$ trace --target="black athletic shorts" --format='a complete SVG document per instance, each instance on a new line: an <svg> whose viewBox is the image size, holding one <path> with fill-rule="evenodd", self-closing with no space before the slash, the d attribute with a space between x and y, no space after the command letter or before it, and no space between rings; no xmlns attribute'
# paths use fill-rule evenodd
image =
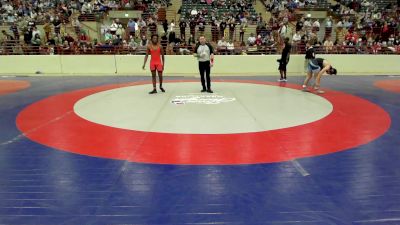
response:
<svg viewBox="0 0 400 225"><path fill-rule="evenodd" d="M279 63L279 67L278 70L282 71L286 71L287 64L284 62L280 61Z"/></svg>

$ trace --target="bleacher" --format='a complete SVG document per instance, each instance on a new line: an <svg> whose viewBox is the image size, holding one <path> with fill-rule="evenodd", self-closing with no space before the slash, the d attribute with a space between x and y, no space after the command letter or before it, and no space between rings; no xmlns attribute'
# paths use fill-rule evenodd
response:
<svg viewBox="0 0 400 225"><path fill-rule="evenodd" d="M191 12L194 8L198 11L205 9L209 12L212 12L214 8L215 9L217 14L216 15L217 19L221 19L224 18L224 15L233 13L235 15L241 12L240 11L239 9L231 10L229 7L233 2L229 0L224 5L220 6L214 6L207 4L196 3L192 3L187 1L183 1L183 3L181 7L181 18L189 19L191 16ZM257 13L253 6L251 6L251 7L247 9L248 15L247 19L250 21L254 21L257 17ZM204 15L206 22L211 20L211 13Z"/></svg>
<svg viewBox="0 0 400 225"><path fill-rule="evenodd" d="M50 13L60 12L58 15L63 16L60 20L66 23L63 26L63 35L69 33L74 39L72 46L76 46L76 50L71 50L63 51L60 45L46 43L45 35L43 31L43 21L39 20L34 21L37 26L41 31L41 38L42 42L41 46L34 46L28 42L23 42L24 30L22 27L27 27L28 22L21 23L20 20L27 20L21 16L17 24L19 27L19 37L12 40L7 40L0 34L2 40L0 48L1 54L49 54L50 48L54 45L54 50L55 54L143 54L143 51L135 50L122 46L122 44L109 45L103 42L99 31L82 23L78 26L73 26L73 18L77 18L82 22L95 22L99 25L107 19L107 12L103 12L96 11L89 13L81 14L78 10L69 17L64 15L59 7ZM232 41L239 41L239 26L236 26L235 30L230 32L228 27L223 35L220 31L215 32L209 23L213 14L220 21L232 15L236 17L238 13L241 13L240 9L231 10L232 6L238 3L234 0L228 0L223 4L216 2L210 4L195 2L188 0L183 0L181 8L181 18L193 18L191 12L194 8L199 12L204 9L209 12L203 16L207 24L203 34L215 43L222 35L228 36L232 36ZM239 42L234 49L222 51L219 54L272 54L277 53L277 49L261 45L256 47L242 46ZM258 34L256 26L253 22L257 20L258 14L254 8L255 3L251 0L247 0L246 6L243 7L249 24L244 35L244 41L245 43L250 33ZM340 54L360 53L365 54L371 54L375 53L386 54L392 54L392 49L386 52L382 50L377 52L366 50L356 50L356 47L344 47L338 46L335 53ZM149 16L153 17L158 15L159 22L163 20L159 17L165 18L166 13L165 8L159 9L153 5L148 5L145 11L138 15L145 19ZM327 0L319 0L317 5L309 4L305 7L296 9L296 11L324 10L323 8L328 4ZM378 7L386 8L389 3L396 4L395 0L377 0ZM99 45L92 43L96 37L90 38L89 32L96 33L101 44ZM380 34L382 26L376 26L371 29L371 34ZM5 23L2 29L12 35L9 23ZM124 41L129 41L129 32L125 31ZM151 33L146 26L143 34L149 36ZM85 45L92 46L84 51L78 48ZM180 37L180 30L175 28L176 37ZM186 40L190 33L190 29L186 27ZM160 22L157 29L161 34L162 28ZM88 36L88 38L80 39L82 33ZM1 23L8 19L3 14ZM393 34L398 35L398 32L392 32L393 27L388 34ZM299 46L297 53L302 53L301 46ZM55 33L53 24L50 34ZM121 8L109 9L112 10L121 10ZM320 34L325 30L322 26ZM343 5L345 2L351 0L342 0ZM186 47L191 50L191 45ZM179 55L179 50L174 52ZM176 45L174 49L180 49ZM165 1L167 6L169 1ZM387 10L382 10L383 14ZM179 22L175 22L177 27ZM240 22L237 19L236 23ZM323 39L323 36L318 39ZM275 38L276 42L279 39Z"/></svg>

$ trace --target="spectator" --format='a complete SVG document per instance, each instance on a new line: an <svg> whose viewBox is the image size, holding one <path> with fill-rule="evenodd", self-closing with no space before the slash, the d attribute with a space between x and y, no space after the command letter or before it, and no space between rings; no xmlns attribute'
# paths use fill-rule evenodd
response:
<svg viewBox="0 0 400 225"><path fill-rule="evenodd" d="M301 49L301 46L304 46L300 43L302 43L302 36L300 31L298 31L293 35L292 39L292 43L293 51L297 53L301 53L299 52L303 49Z"/></svg>
<svg viewBox="0 0 400 225"><path fill-rule="evenodd" d="M304 17L301 17L301 19L297 21L296 26L296 32L299 31L301 31L303 29L304 23Z"/></svg>
<svg viewBox="0 0 400 225"><path fill-rule="evenodd" d="M14 40L14 38L4 30L2 30L2 34L3 34L4 41L10 41Z"/></svg>
<svg viewBox="0 0 400 225"><path fill-rule="evenodd" d="M218 41L217 45L218 49L218 51L225 50L226 50L227 44L228 44L225 39L225 37L222 37L222 39Z"/></svg>
<svg viewBox="0 0 400 225"><path fill-rule="evenodd" d="M86 42L89 41L89 38L83 30L82 30L79 36L79 40L82 42Z"/></svg>
<svg viewBox="0 0 400 225"><path fill-rule="evenodd" d="M136 28L136 23L133 19L129 19L127 26L128 27L129 35L131 36L135 36Z"/></svg>
<svg viewBox="0 0 400 225"><path fill-rule="evenodd" d="M211 23L211 38L213 42L217 42L219 37L218 30L218 22L215 20L214 19Z"/></svg>
<svg viewBox="0 0 400 225"><path fill-rule="evenodd" d="M150 17L148 24L149 30L151 34L151 35L156 34L157 34L157 25L155 21L151 18Z"/></svg>
<svg viewBox="0 0 400 225"><path fill-rule="evenodd" d="M114 46L118 46L122 44L122 40L119 35L113 35L112 40L112 45Z"/></svg>
<svg viewBox="0 0 400 225"><path fill-rule="evenodd" d="M247 41L249 46L251 46L255 45L256 41L256 39L253 33L251 33L248 39L248 41Z"/></svg>
<svg viewBox="0 0 400 225"><path fill-rule="evenodd" d="M186 29L187 25L186 21L182 18L179 24L180 30L180 36L181 40L186 40Z"/></svg>
<svg viewBox="0 0 400 225"><path fill-rule="evenodd" d="M258 35L255 42L255 45L260 46L263 44L262 38L261 35Z"/></svg>
<svg viewBox="0 0 400 225"><path fill-rule="evenodd" d="M336 43L341 44L345 41L345 37L347 33L347 29L343 28L342 26L338 26L336 29Z"/></svg>
<svg viewBox="0 0 400 225"><path fill-rule="evenodd" d="M40 36L40 32L37 28L36 26L32 28L32 37L35 37L37 33L38 35L39 33L39 38Z"/></svg>
<svg viewBox="0 0 400 225"><path fill-rule="evenodd" d="M118 30L118 25L116 21L117 20L113 20L111 25L110 26L110 32L112 35L116 34L117 28Z"/></svg>
<svg viewBox="0 0 400 225"><path fill-rule="evenodd" d="M310 19L306 19L304 22L304 27L305 31L311 31L312 25Z"/></svg>
<svg viewBox="0 0 400 225"><path fill-rule="evenodd" d="M190 30L190 34L194 37L195 37L196 29L197 24L195 20L192 19L189 24Z"/></svg>
<svg viewBox="0 0 400 225"><path fill-rule="evenodd" d="M59 17L57 15L53 23L54 27L54 30L56 34L60 34L61 32L61 25L62 23Z"/></svg>
<svg viewBox="0 0 400 225"><path fill-rule="evenodd" d="M180 55L190 55L191 53L191 52L188 48L184 43L180 43L178 47L179 48L178 50Z"/></svg>
<svg viewBox="0 0 400 225"><path fill-rule="evenodd" d="M232 54L233 53L235 49L234 46L234 42L236 42L236 39L235 41L231 42L233 41L229 41L227 44L227 46L226 46L229 53L230 54Z"/></svg>
<svg viewBox="0 0 400 225"><path fill-rule="evenodd" d="M123 24L118 24L118 29L117 27L116 35L118 35L120 37L125 37L125 33L126 35L125 30L122 25Z"/></svg>
<svg viewBox="0 0 400 225"><path fill-rule="evenodd" d="M112 39L112 35L110 31L111 30L107 30L105 34L105 40L106 42Z"/></svg>
<svg viewBox="0 0 400 225"><path fill-rule="evenodd" d="M138 28L140 32L139 36L140 35L141 36L146 35L147 25L145 21L141 18L140 18L138 22Z"/></svg>
<svg viewBox="0 0 400 225"><path fill-rule="evenodd" d="M236 19L232 18L228 21L229 31L229 40L231 41L233 40L236 24L235 20Z"/></svg>
<svg viewBox="0 0 400 225"><path fill-rule="evenodd" d="M292 40L294 43L294 44L298 44L301 40L301 36L300 31L298 31L293 35Z"/></svg>
<svg viewBox="0 0 400 225"><path fill-rule="evenodd" d="M317 18L313 23L312 25L313 29L313 30L318 32L320 29L320 24Z"/></svg>
<svg viewBox="0 0 400 225"><path fill-rule="evenodd" d="M169 44L172 43L176 43L176 36L175 32L171 31L173 32L169 32L168 42Z"/></svg>
<svg viewBox="0 0 400 225"><path fill-rule="evenodd" d="M41 43L42 45L41 39L39 33L35 33L35 34L32 39L31 42L31 43L33 47L33 52L34 54L38 54L40 49Z"/></svg>
<svg viewBox="0 0 400 225"><path fill-rule="evenodd" d="M246 26L243 22L240 26L240 34L239 38L240 42L243 42L244 40L244 35L246 30Z"/></svg>
<svg viewBox="0 0 400 225"><path fill-rule="evenodd" d="M142 36L142 38L140 42L139 46L143 47L147 47L148 43L147 37L146 36Z"/></svg>
<svg viewBox="0 0 400 225"><path fill-rule="evenodd" d="M196 43L196 41L195 37L191 34L188 41L188 45L195 45Z"/></svg>
<svg viewBox="0 0 400 225"><path fill-rule="evenodd" d="M64 42L61 49L62 49L62 53L65 54L69 54L71 53L71 49L69 44L68 41L64 41Z"/></svg>
<svg viewBox="0 0 400 225"><path fill-rule="evenodd" d="M161 37L160 43L163 48L164 52L166 52L166 49L168 45L168 40L167 33L163 33L163 35Z"/></svg>
<svg viewBox="0 0 400 225"><path fill-rule="evenodd" d="M83 5L81 10L82 14L88 14L93 12L93 6L89 3L91 2L85 2Z"/></svg>
<svg viewBox="0 0 400 225"><path fill-rule="evenodd" d="M169 30L170 32L174 32L175 28L175 22L173 19L170 24Z"/></svg>
<svg viewBox="0 0 400 225"><path fill-rule="evenodd" d="M325 22L325 36L330 36L332 32L332 29L333 21L331 16L327 17L327 18Z"/></svg>
<svg viewBox="0 0 400 225"><path fill-rule="evenodd" d="M226 19L223 19L219 26L220 28L220 32L219 32L221 37L225 37L226 36L225 34L225 30L227 26L227 24L225 20Z"/></svg>
<svg viewBox="0 0 400 225"><path fill-rule="evenodd" d="M74 42L74 38L68 33L67 32L64 38L64 40L65 40L69 43L73 43Z"/></svg>
<svg viewBox="0 0 400 225"><path fill-rule="evenodd" d="M168 21L165 19L162 24L164 31L164 33L167 33L168 31Z"/></svg>
<svg viewBox="0 0 400 225"><path fill-rule="evenodd" d="M203 36L204 34L205 29L205 25L204 22L199 22L198 28L199 34L199 36Z"/></svg>
<svg viewBox="0 0 400 225"><path fill-rule="evenodd" d="M20 39L18 28L16 23L15 22L11 25L10 29L13 33L14 37L14 41L15 40L19 41Z"/></svg>
<svg viewBox="0 0 400 225"><path fill-rule="evenodd" d="M334 44L330 37L327 37L323 44L324 49L326 53L331 53L333 49Z"/></svg>

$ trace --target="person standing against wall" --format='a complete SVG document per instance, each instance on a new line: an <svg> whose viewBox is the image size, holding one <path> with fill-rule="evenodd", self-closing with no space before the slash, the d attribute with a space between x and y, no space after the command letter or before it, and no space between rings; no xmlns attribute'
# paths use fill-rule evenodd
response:
<svg viewBox="0 0 400 225"><path fill-rule="evenodd" d="M290 56L291 46L289 42L289 38L286 37L284 40L284 47L282 51L282 54L280 59L278 59L279 65L280 79L277 81L282 82L287 82L287 68L286 68L289 61Z"/></svg>
<svg viewBox="0 0 400 225"><path fill-rule="evenodd" d="M214 63L214 51L212 46L208 43L206 43L206 39L204 36L200 36L199 41L196 45L194 52L194 56L198 58L199 64L199 69L201 80L202 88L201 92L204 92L213 93L211 86L210 70Z"/></svg>

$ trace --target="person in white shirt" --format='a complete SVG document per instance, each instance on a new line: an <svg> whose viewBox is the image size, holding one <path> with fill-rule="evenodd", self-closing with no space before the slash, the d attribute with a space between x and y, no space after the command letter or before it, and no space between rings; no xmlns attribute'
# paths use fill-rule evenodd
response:
<svg viewBox="0 0 400 225"><path fill-rule="evenodd" d="M333 50L333 46L334 44L332 40L331 41L330 37L327 37L327 38L323 44L324 48L324 49L326 52L327 53L331 52Z"/></svg>
<svg viewBox="0 0 400 225"><path fill-rule="evenodd" d="M231 41L227 43L227 48L229 52L233 52L234 50L234 46L233 41L232 43Z"/></svg>
<svg viewBox="0 0 400 225"><path fill-rule="evenodd" d="M87 3L84 3L81 9L81 12L84 14L88 13L92 13L93 9L92 11L92 7L90 3L89 2L85 2Z"/></svg>
<svg viewBox="0 0 400 225"><path fill-rule="evenodd" d="M326 19L325 23L325 27L328 28L332 28L332 25L333 21L331 16L330 16Z"/></svg>
<svg viewBox="0 0 400 225"><path fill-rule="evenodd" d="M175 23L173 19L170 24L170 30L168 31L173 32L175 28Z"/></svg>
<svg viewBox="0 0 400 225"><path fill-rule="evenodd" d="M343 28L343 22L341 21L339 21L336 25L337 28Z"/></svg>
<svg viewBox="0 0 400 225"><path fill-rule="evenodd" d="M255 44L256 40L256 38L253 33L251 33L248 39L248 44L249 46L253 46Z"/></svg>
<svg viewBox="0 0 400 225"><path fill-rule="evenodd" d="M115 34L118 28L118 25L114 19L112 23L110 26L110 28L111 34Z"/></svg>
<svg viewBox="0 0 400 225"><path fill-rule="evenodd" d="M195 8L191 10L190 13L192 16L196 16L198 13L198 12Z"/></svg>
<svg viewBox="0 0 400 225"><path fill-rule="evenodd" d="M223 48L227 47L227 43L224 36L220 39L222 40L219 40L217 45L219 48Z"/></svg>
<svg viewBox="0 0 400 225"><path fill-rule="evenodd" d="M32 33L32 37L35 37L37 33L38 34L40 35L38 36L41 36L40 32L37 28L36 25L34 28L33 26Z"/></svg>
<svg viewBox="0 0 400 225"><path fill-rule="evenodd" d="M312 26L311 22L309 18L307 18L304 22L304 26L303 26L306 31L311 31Z"/></svg>
<svg viewBox="0 0 400 225"><path fill-rule="evenodd" d="M320 24L317 18L313 23L312 25L314 30L315 30L319 31L320 27Z"/></svg>
<svg viewBox="0 0 400 225"><path fill-rule="evenodd" d="M298 31L293 35L292 40L294 44L296 44L300 42L301 40L301 36L300 31Z"/></svg>
<svg viewBox="0 0 400 225"><path fill-rule="evenodd" d="M279 34L282 40L286 37L287 31L287 25L284 23L282 23L280 28L279 30Z"/></svg>

